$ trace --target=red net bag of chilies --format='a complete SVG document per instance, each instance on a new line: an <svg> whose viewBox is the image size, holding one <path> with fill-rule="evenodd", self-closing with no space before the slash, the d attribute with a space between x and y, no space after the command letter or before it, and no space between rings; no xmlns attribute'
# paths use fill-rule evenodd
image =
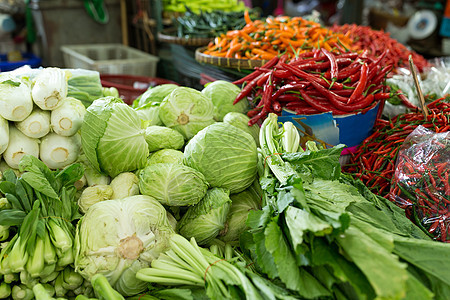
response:
<svg viewBox="0 0 450 300"><path fill-rule="evenodd" d="M389 199L405 210L407 216L415 223L436 240L444 242L450 242L450 186L449 182L450 164L450 132L436 133L422 126L418 126L405 140L401 148L397 159L394 177L393 176L389 197Z"/></svg>

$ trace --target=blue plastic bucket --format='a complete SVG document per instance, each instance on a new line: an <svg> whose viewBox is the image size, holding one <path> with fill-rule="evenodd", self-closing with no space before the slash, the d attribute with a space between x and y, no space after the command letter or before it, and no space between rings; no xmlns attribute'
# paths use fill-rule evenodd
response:
<svg viewBox="0 0 450 300"><path fill-rule="evenodd" d="M363 114L361 112L352 114L333 116L331 112L312 115L296 115L295 112L283 108L282 115L277 119L281 122L290 121L298 128L301 134L308 133L308 135L312 135L317 139L331 145L344 144L348 148L352 148L361 144L363 140L371 134L376 120L380 103Z"/></svg>

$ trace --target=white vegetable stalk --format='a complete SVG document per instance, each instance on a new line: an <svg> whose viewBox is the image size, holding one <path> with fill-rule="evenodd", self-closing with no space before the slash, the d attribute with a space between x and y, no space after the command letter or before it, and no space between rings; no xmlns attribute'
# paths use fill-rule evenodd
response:
<svg viewBox="0 0 450 300"><path fill-rule="evenodd" d="M32 111L33 107L33 102L31 96L31 89L29 81L26 79L21 79L10 76L2 76L0 79L0 115L4 118L11 121L21 121L25 119Z"/></svg>
<svg viewBox="0 0 450 300"><path fill-rule="evenodd" d="M24 120L20 122L16 122L15 125L21 132L29 137L34 138L40 138L46 135L50 132L50 112L42 110L36 107L29 116Z"/></svg>
<svg viewBox="0 0 450 300"><path fill-rule="evenodd" d="M40 151L40 159L51 169L61 169L70 164L76 161L80 152L81 148L81 138L79 134L76 134L70 137L61 136L54 133L50 133L41 140Z"/></svg>
<svg viewBox="0 0 450 300"><path fill-rule="evenodd" d="M76 99L71 97L65 98L60 106L52 111L51 116L51 125L54 132L60 135L67 136L71 136L75 134L81 127L85 113L86 113L86 109L82 102Z"/></svg>
<svg viewBox="0 0 450 300"><path fill-rule="evenodd" d="M40 108L44 110L53 110L57 108L67 96L68 86L66 73L63 69L49 67L44 69L38 74L34 80L32 91L32 98L35 104Z"/></svg>
<svg viewBox="0 0 450 300"><path fill-rule="evenodd" d="M1 159L1 154L7 149L9 142L9 124L7 120L0 116L0 157Z"/></svg>
<svg viewBox="0 0 450 300"><path fill-rule="evenodd" d="M27 154L37 157L39 157L39 144L38 139L31 138L23 134L23 133L13 126L10 126L9 131L9 143L8 147L4 153L3 152L3 157L8 166L14 169L18 169L19 162L24 155Z"/></svg>

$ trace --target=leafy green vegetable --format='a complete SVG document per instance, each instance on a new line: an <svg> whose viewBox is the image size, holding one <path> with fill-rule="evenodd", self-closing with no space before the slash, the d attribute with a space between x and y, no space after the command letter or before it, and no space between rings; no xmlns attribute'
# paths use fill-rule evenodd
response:
<svg viewBox="0 0 450 300"><path fill-rule="evenodd" d="M187 140L192 138L195 134L204 128L214 123L213 114L214 107L211 100L200 92L194 89L186 87L177 87L163 100L160 106L160 111L159 116L165 126L179 131Z"/></svg>
<svg viewBox="0 0 450 300"><path fill-rule="evenodd" d="M199 202L205 195L208 188L208 184L203 174L194 169L184 165L168 163L156 163L146 167L139 172L139 188L142 194L152 196L163 204L173 206L178 206L193 205Z"/></svg>
<svg viewBox="0 0 450 300"><path fill-rule="evenodd" d="M241 90L241 89L232 83L227 81L221 80L216 80L216 81L208 83L201 92L206 96L211 99L214 106L214 119L217 121L223 121L225 115L230 112L246 113L248 109L248 103L245 101L241 101L233 105L234 100Z"/></svg>
<svg viewBox="0 0 450 300"><path fill-rule="evenodd" d="M180 150L168 149L162 149L160 150L155 152L151 154L147 161L147 166L152 164L159 163L177 163L182 164L182 163L184 156L183 152L179 151Z"/></svg>
<svg viewBox="0 0 450 300"><path fill-rule="evenodd" d="M161 103L164 99L167 96L175 89L179 87L178 85L172 84L163 84L152 87L151 87L136 99L133 103L133 108L141 108L147 106L148 104L155 103Z"/></svg>
<svg viewBox="0 0 450 300"><path fill-rule="evenodd" d="M141 123L137 113L120 99L112 97L106 97L95 100L87 110L81 129L82 148L89 162L97 171L108 175L114 177L120 173L139 169L145 166L146 158L149 153L147 142L145 140L145 132L141 127Z"/></svg>
<svg viewBox="0 0 450 300"><path fill-rule="evenodd" d="M272 279L281 280L285 286L296 291L304 298L331 297L341 299L405 299L441 297L449 290L447 268L449 245L433 242L417 228L388 200L374 195L360 183L340 173L339 158L340 147L322 149L310 147L297 153L285 154L290 146L281 142L283 133L280 129L275 115L269 115L262 125L260 138L263 155L268 158L263 177L260 181L263 189L266 206L259 212L250 213L247 223L251 229L241 237L241 245L245 248L244 252L257 263L256 268Z"/></svg>
<svg viewBox="0 0 450 300"><path fill-rule="evenodd" d="M231 205L231 200L229 197L229 190L221 188L213 188L208 190L204 198L195 205L189 208L177 225L177 230L180 234L189 239L193 237L201 245L206 245L219 234L220 231L224 229L227 218Z"/></svg>
<svg viewBox="0 0 450 300"><path fill-rule="evenodd" d="M136 279L135 275L137 271L150 265L151 261L155 259L164 251L168 249L170 237L174 232L168 220L166 211L162 205L152 197L139 195L126 198L99 202L90 207L86 214L78 223L75 244L75 270L88 280L92 280L96 274L103 274L114 288L124 296L134 295L146 289L146 283Z"/></svg>
<svg viewBox="0 0 450 300"><path fill-rule="evenodd" d="M149 151L152 152L163 149L174 149L176 150L182 148L184 145L184 137L177 131L173 129L162 126L148 126L145 130L145 139L148 145Z"/></svg>
<svg viewBox="0 0 450 300"><path fill-rule="evenodd" d="M252 126L248 126L248 122L251 121L249 117L242 113L236 112L228 112L223 118L223 122L234 126L243 130L248 133L254 138L257 145L259 145L259 134L260 128L258 124L253 124Z"/></svg>
<svg viewBox="0 0 450 300"><path fill-rule="evenodd" d="M201 172L212 187L221 187L230 189L231 193L236 193L244 190L249 187L256 177L257 155L256 145L252 137L248 134L231 125L219 122L211 125L202 130L189 141L184 150L184 163L189 166Z"/></svg>

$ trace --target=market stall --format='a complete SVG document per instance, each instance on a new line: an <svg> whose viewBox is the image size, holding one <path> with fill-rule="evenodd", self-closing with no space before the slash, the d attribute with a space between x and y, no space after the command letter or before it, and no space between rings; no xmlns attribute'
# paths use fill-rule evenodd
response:
<svg viewBox="0 0 450 300"><path fill-rule="evenodd" d="M372 26L353 24L326 24L319 11L299 17L284 13L279 0L276 13L265 15L264 9L243 1L174 1L146 3L154 11L144 13L143 1L134 19L127 15L127 4L121 1L123 19L144 23L158 41L154 46L172 50L178 76L170 76L159 66L168 58L156 51L149 53L132 45L133 35L126 32L127 45L109 43L64 45L60 48L66 65L30 65L24 62L0 73L0 299L28 300L67 299L133 299L450 299L450 66L447 56L429 58Z"/></svg>

